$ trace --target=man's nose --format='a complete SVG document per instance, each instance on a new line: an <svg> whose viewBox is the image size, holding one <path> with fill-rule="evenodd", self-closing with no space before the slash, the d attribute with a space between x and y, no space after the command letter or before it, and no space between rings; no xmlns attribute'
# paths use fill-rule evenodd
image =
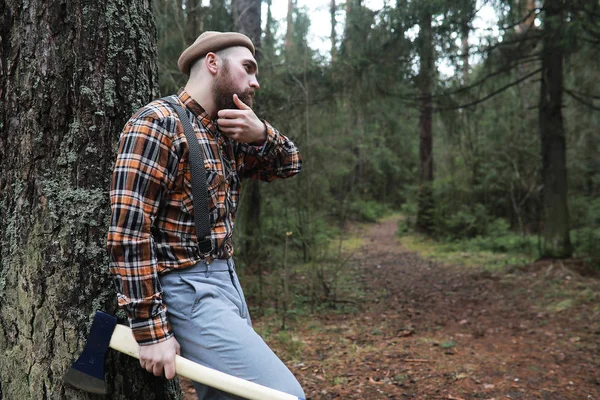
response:
<svg viewBox="0 0 600 400"><path fill-rule="evenodd" d="M259 82L255 76L252 76L251 80L250 81L250 87L254 88L256 90L260 88Z"/></svg>

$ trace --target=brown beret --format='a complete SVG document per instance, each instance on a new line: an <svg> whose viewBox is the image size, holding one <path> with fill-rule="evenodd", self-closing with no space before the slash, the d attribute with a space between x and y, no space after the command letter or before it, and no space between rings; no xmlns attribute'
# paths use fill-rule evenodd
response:
<svg viewBox="0 0 600 400"><path fill-rule="evenodd" d="M242 46L248 48L254 56L255 49L251 40L246 36L240 33L234 32L226 32L206 31L199 36L193 44L183 51L178 60L178 66L181 72L189 76L191 64L196 60L203 57L210 52L215 52L229 47L238 46Z"/></svg>

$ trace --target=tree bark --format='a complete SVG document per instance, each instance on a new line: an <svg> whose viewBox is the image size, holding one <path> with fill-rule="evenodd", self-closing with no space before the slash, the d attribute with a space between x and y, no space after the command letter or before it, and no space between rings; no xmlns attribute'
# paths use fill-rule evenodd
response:
<svg viewBox="0 0 600 400"><path fill-rule="evenodd" d="M254 44L256 48L260 49L261 35L261 0L232 0L232 10L234 29L239 32L244 34L250 38Z"/></svg>
<svg viewBox="0 0 600 400"><path fill-rule="evenodd" d="M470 68L469 57L470 53L469 38L470 31L469 20L464 20L461 25L461 42L463 78L463 82L468 85Z"/></svg>
<svg viewBox="0 0 600 400"><path fill-rule="evenodd" d="M204 19L204 26L206 30L223 31L231 31L233 28L232 21L232 17L227 8L224 0L210 0L209 6Z"/></svg>
<svg viewBox="0 0 600 400"><path fill-rule="evenodd" d="M420 143L420 181L418 206L416 226L419 231L427 233L431 231L433 223L433 192L432 188L433 180L433 167L432 104L432 86L434 67L432 20L431 12L427 11L422 14L420 25L420 70L418 79L420 90L420 114L419 121Z"/></svg>
<svg viewBox="0 0 600 400"><path fill-rule="evenodd" d="M275 49L276 45L275 38L274 20L272 14L272 0L267 0L267 16L265 34L264 42L262 45L263 55L266 53L265 57L270 65L272 64L275 57Z"/></svg>
<svg viewBox="0 0 600 400"><path fill-rule="evenodd" d="M293 50L294 44L293 38L294 26L293 12L294 12L294 0L288 0L287 16L286 23L285 49L286 55L286 60L289 62L290 55Z"/></svg>
<svg viewBox="0 0 600 400"><path fill-rule="evenodd" d="M563 47L564 21L563 9L564 5L562 0L546 0L543 7L545 12L542 57L542 70L539 115L539 126L541 138L543 194L544 225L542 234L544 239L543 257L564 258L571 256L573 251L569 236L569 216L567 198L566 142L562 111L563 73L564 51Z"/></svg>
<svg viewBox="0 0 600 400"><path fill-rule="evenodd" d="M245 241L244 245L245 249L244 253L247 259L251 263L256 263L259 269L263 263L257 262L259 251L261 219L261 194L259 182L255 181L248 181L244 183L244 189L245 193L244 198L245 222L243 226L245 229L244 235ZM261 0L232 0L232 7L235 30L248 36L254 43L256 50L255 58L260 64L261 46L261 22L260 18Z"/></svg>
<svg viewBox="0 0 600 400"><path fill-rule="evenodd" d="M518 25L518 29L517 29L520 33L524 33L531 29L535 28L534 24L536 17L536 12L535 14L536 6L536 0L520 0L519 5L520 10L520 14L522 17L522 22Z"/></svg>
<svg viewBox="0 0 600 400"><path fill-rule="evenodd" d="M0 396L9 399L89 399L91 395L63 385L62 376L79 355L85 343L93 314L97 310L116 313L116 296L108 271L106 236L109 219L109 184L119 133L132 112L158 94L155 33L150 0L110 0L101 2L77 0L8 0L0 2L0 96L3 100L0 104L0 244ZM137 399L176 398L175 382L168 385L142 370L134 359L110 351L105 366L111 399Z"/></svg>
<svg viewBox="0 0 600 400"><path fill-rule="evenodd" d="M186 23L187 27L186 32L186 42L191 45L197 38L203 30L202 17L202 4L201 0L186 0Z"/></svg>
<svg viewBox="0 0 600 400"><path fill-rule="evenodd" d="M331 0L330 7L331 32L330 34L331 48L331 62L333 63L337 61L337 49L336 44L337 46L336 23L336 11L337 9L335 0Z"/></svg>
<svg viewBox="0 0 600 400"><path fill-rule="evenodd" d="M358 25L357 20L357 15L360 9L360 0L347 0L345 3L345 9L346 19L344 31L344 35L342 43L342 47L343 53L346 57L352 57L353 55L354 48L358 39L356 33Z"/></svg>

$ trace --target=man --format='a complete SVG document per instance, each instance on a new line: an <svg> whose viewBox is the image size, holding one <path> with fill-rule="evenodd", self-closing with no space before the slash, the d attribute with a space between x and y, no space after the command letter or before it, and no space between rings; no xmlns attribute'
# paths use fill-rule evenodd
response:
<svg viewBox="0 0 600 400"><path fill-rule="evenodd" d="M252 328L247 306L234 269L232 235L242 179L258 179L266 181L293 176L300 171L302 162L296 146L268 123L260 120L252 110L254 92L259 89L257 64L254 58L254 47L250 39L239 33L204 32L179 58L178 66L189 78L185 88L173 97L182 104L193 126L204 157L208 190L208 212L210 217L212 250L209 254L201 254L197 243L194 218L200 212L193 209L188 148L183 126L172 105L162 99L156 100L142 108L127 122L122 133L110 191L112 214L107 246L110 256L110 266L117 288L119 303L127 312L134 335L140 346L140 365L158 377L164 373L168 379L174 378L174 356L180 352L185 357L212 368L303 398L304 394L295 378ZM229 399L238 398L203 385L195 384L199 399Z"/></svg>

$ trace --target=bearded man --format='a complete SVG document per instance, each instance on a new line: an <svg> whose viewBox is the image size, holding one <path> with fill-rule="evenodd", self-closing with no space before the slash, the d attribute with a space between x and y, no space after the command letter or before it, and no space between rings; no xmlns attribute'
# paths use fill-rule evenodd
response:
<svg viewBox="0 0 600 400"><path fill-rule="evenodd" d="M267 122L259 119L252 110L254 94L259 88L257 63L254 57L254 47L249 37L233 32L205 32L179 57L178 68L190 78L185 87L170 98L182 105L192 125L204 156L208 193L208 212L211 226L210 239L212 250L206 253L200 252L196 236L194 215L202 212L193 209L189 153L183 124L173 106L164 99L156 100L138 110L125 126L122 133L110 191L112 214L107 244L110 257L110 269L116 285L119 304L127 313L134 336L140 346L140 363L148 372L171 379L175 374L175 355L179 354L198 363L247 380L304 398L302 388L292 374L252 328L247 305L234 267L232 238L242 179L257 179L265 181L293 176L301 170L302 160L296 146ZM232 399L236 397L203 385L195 384L199 399Z"/></svg>

